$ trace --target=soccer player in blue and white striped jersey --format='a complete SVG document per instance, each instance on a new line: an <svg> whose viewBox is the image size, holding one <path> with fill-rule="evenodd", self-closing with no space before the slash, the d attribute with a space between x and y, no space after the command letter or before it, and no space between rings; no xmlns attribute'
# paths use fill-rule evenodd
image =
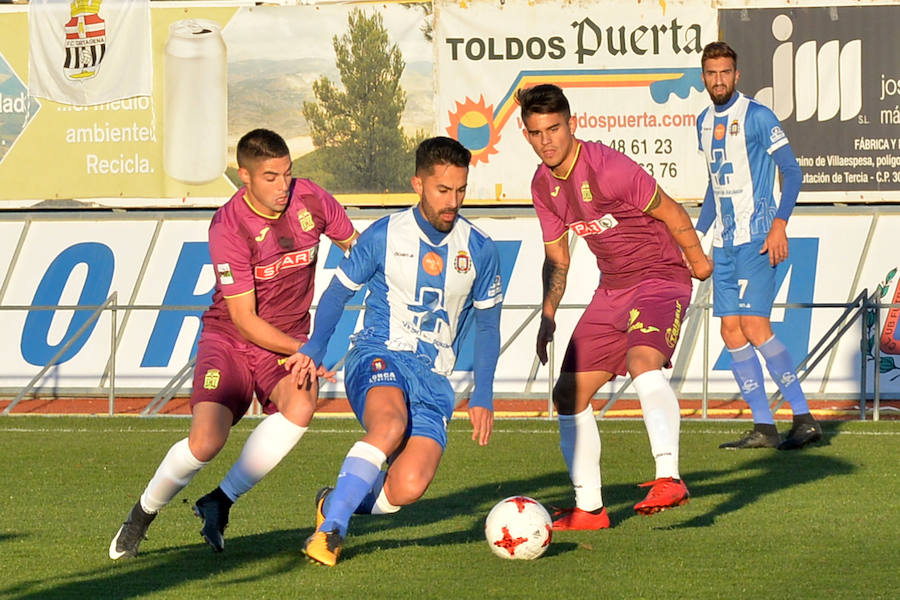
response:
<svg viewBox="0 0 900 600"><path fill-rule="evenodd" d="M455 365L461 339L471 324L475 327L474 390L468 404L473 440L483 446L488 443L493 427L492 384L500 347L499 325L502 296L499 256L493 241L458 213L465 195L471 153L454 139L438 137L424 140L416 151L416 172L411 184L421 200L416 206L379 219L364 231L341 263L317 308L312 337L286 364L300 381L317 376L333 377L321 367L327 345L346 304L355 292L368 285L362 330L355 334L345 365L345 384L348 400L366 433L347 453L334 488L323 488L316 496L316 531L306 541L304 551L311 560L331 566L335 565L353 513L389 514L419 499L432 481L447 442L446 428L454 410L455 396L448 378Z"/></svg>
<svg viewBox="0 0 900 600"><path fill-rule="evenodd" d="M700 113L697 122L699 146L706 159L710 180L696 228L704 234L713 226L714 296L713 315L721 317L721 334L732 358L732 371L752 412L755 428L739 440L723 443L719 447L734 449L769 447L796 449L822 438L821 427L811 415L792 360L784 344L774 336L769 319L775 296L775 269L788 255L787 223L796 201L802 181L802 173L779 121L769 108L736 90L739 75L736 52L723 41L706 45L701 60L703 82L714 104ZM762 371L756 350L763 355L769 372L793 410L793 426L783 441L779 437L765 391ZM776 165L783 178L779 202L775 192Z"/></svg>

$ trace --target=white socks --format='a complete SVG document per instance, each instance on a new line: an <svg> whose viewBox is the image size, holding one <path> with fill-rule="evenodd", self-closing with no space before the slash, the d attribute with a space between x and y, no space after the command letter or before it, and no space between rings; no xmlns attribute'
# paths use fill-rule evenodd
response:
<svg viewBox="0 0 900 600"><path fill-rule="evenodd" d="M152 514L156 513L170 502L191 480L200 469L207 464L196 459L190 451L187 437L177 442L171 447L148 484L140 499L141 506L145 512Z"/></svg>
<svg viewBox="0 0 900 600"><path fill-rule="evenodd" d="M291 422L279 412L265 418L253 431L248 438L238 459L228 472L220 485L223 492L233 501L248 491L279 463L283 458L299 441L307 429Z"/></svg>
<svg viewBox="0 0 900 600"><path fill-rule="evenodd" d="M678 464L680 421L680 408L675 394L661 370L653 370L641 374L633 379L634 386L640 400L643 416L656 466L656 478L672 477L676 479L680 478Z"/></svg>
<svg viewBox="0 0 900 600"><path fill-rule="evenodd" d="M584 411L574 415L558 415L558 423L560 435L560 447L568 469L575 491L576 507L586 511L592 511L602 507L600 460L601 450L601 443L593 408L589 405Z"/></svg>
<svg viewBox="0 0 900 600"><path fill-rule="evenodd" d="M383 487L382 487L370 514L376 515L381 514L391 514L399 511L401 507L391 504L387 498Z"/></svg>

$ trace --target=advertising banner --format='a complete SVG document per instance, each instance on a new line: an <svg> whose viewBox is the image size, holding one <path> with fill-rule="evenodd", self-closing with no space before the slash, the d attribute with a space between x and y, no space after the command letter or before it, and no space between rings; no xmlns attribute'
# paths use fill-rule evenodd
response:
<svg viewBox="0 0 900 600"><path fill-rule="evenodd" d="M896 35L896 24L900 19L900 5L885 5L721 10L719 19L723 38L735 48L739 57L740 89L771 107L782 123L804 174L801 198L867 200L900 199L900 92L900 42Z"/></svg>
<svg viewBox="0 0 900 600"><path fill-rule="evenodd" d="M709 3L674 1L657 3L616 0L601 3L585 1L548 1L531 3L527 6L484 0L461 2L441 0L435 1L438 98L438 128L465 144L474 154L467 195L472 199L530 203L530 181L538 159L524 138L515 93L520 88L548 82L564 88L577 123L576 137L588 140L599 140L624 153L642 165L671 196L679 198L702 198L706 188L706 167L697 149L696 116L709 102L701 77L700 58L704 44L717 39L716 12Z"/></svg>
<svg viewBox="0 0 900 600"><path fill-rule="evenodd" d="M0 326L7 342L0 347L0 389L17 392L71 340L70 346L36 386L41 395L76 389L100 394L110 378L109 354L116 335L115 388L121 393L155 394L189 362L195 351L202 312L209 303L215 280L206 239L210 215L192 216L103 219L65 218L0 221L0 266L3 285L0 306ZM881 303L898 302L896 233L900 228L900 213L854 213L812 214L801 211L791 219L790 258L778 267L776 304L801 305L773 310L772 327L798 363L825 336L844 311L843 306L809 308L809 303L849 304L864 288L873 294L882 283ZM495 388L498 398L547 394L549 367L537 364L534 347L541 297L540 268L545 254L536 217L492 218L473 216L472 221L495 240L499 251L505 298L501 322L501 343L506 347L499 359ZM805 380L804 389L811 395L858 398L863 356L860 352L862 330L870 342L865 358L867 385L870 392L877 375L884 397L900 397L900 310L884 308L878 320L856 321ZM737 393L716 318L709 317L709 369L704 372L702 327L705 317L699 304L689 308L674 362L679 394L701 394L705 375L712 395L729 397ZM566 292L558 314L554 363L559 369L567 341L599 280L594 258L580 238L574 244ZM349 336L361 324L359 311L346 310L326 354L326 365L336 365L349 347ZM316 298L326 287L343 253L323 240L316 278ZM474 347L470 339L463 346L453 378L460 393L470 386ZM89 322L91 311L65 308L38 310L29 307L99 306L116 292L115 332L111 311L106 311L78 337L74 334ZM599 392L605 398L628 381L619 377ZM343 395L341 379L322 388L326 395ZM353 220L360 231L373 221L363 218ZM351 306L362 304L364 290L350 301Z"/></svg>
<svg viewBox="0 0 900 600"><path fill-rule="evenodd" d="M42 20L59 51L30 58L42 74L57 67L62 80L70 71L65 44L78 46L79 73L114 81L148 66L152 71L152 93L99 102L92 95L80 103L55 102L29 93L29 7L6 7L0 15L0 208L154 207L219 206L236 190L235 144L244 133L259 126L275 130L288 141L297 172L313 177L330 191L355 203L365 203L365 195L375 195L377 204L389 203L389 195L410 193L408 167L416 140L433 131L432 45L428 39L430 4L338 4L319 6L245 6L223 2L151 2L149 36L120 35L111 14L116 0L53 2L53 7L65 6ZM136 60L151 48L152 66ZM50 5L43 1L30 8L37 12ZM132 60L111 60L126 55Z"/></svg>

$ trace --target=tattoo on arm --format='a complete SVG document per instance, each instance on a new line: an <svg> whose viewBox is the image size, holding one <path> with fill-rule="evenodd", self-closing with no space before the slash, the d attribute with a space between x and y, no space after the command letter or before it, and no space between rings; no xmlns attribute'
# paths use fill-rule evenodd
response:
<svg viewBox="0 0 900 600"><path fill-rule="evenodd" d="M651 213L660 206L661 202L660 193L659 195L658 190L654 195L644 212L647 213Z"/></svg>
<svg viewBox="0 0 900 600"><path fill-rule="evenodd" d="M566 287L567 268L563 268L553 262L545 260L542 272L543 294L544 302L549 302L555 310L561 301Z"/></svg>

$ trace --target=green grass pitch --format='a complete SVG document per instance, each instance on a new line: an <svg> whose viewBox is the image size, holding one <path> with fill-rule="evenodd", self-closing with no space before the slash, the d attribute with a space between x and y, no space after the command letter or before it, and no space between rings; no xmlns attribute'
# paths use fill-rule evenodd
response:
<svg viewBox="0 0 900 600"><path fill-rule="evenodd" d="M313 566L298 552L313 523L315 490L332 483L344 454L362 432L354 420L320 417L284 462L232 508L224 554L214 554L199 536L200 521L191 513L191 502L217 485L256 422L247 418L234 429L227 447L155 520L136 560L110 561L106 553L110 540L170 445L187 434L188 420L181 418L15 417L0 419L0 598L655 598L896 598L900 523L896 509L900 486L900 422L829 422L823 444L796 452L717 450L717 444L740 433L747 423L689 421L681 426L681 472L693 495L688 505L648 517L636 516L630 507L646 493L635 485L654 476L642 421L602 421L604 496L614 527L601 532L557 532L547 553L536 561L507 561L492 556L483 537L483 518L494 503L512 494L530 495L549 507L572 505L572 492L559 450L555 422L544 420L497 420L491 445L482 449L471 442L467 422L460 418L451 425L449 446L435 480L423 499L392 516L354 517L341 559L335 568Z"/></svg>

